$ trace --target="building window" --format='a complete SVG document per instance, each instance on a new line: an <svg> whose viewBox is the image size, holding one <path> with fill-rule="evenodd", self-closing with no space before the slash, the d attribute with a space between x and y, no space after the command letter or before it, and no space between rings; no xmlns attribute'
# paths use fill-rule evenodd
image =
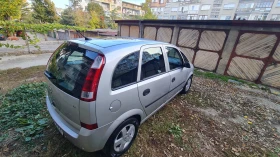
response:
<svg viewBox="0 0 280 157"><path fill-rule="evenodd" d="M159 0L159 1L162 5L164 2L164 0Z"/></svg>
<svg viewBox="0 0 280 157"><path fill-rule="evenodd" d="M153 4L154 3L158 2L158 0L152 0Z"/></svg>
<svg viewBox="0 0 280 157"><path fill-rule="evenodd" d="M178 10L178 8L171 8L172 13L173 12L177 12Z"/></svg>
<svg viewBox="0 0 280 157"><path fill-rule="evenodd" d="M189 8L189 10L196 11L200 10L199 9L199 5L190 5Z"/></svg>
<svg viewBox="0 0 280 157"><path fill-rule="evenodd" d="M261 2L256 4L256 8L271 8L273 4L273 2Z"/></svg>
<svg viewBox="0 0 280 157"><path fill-rule="evenodd" d="M208 16L206 15L200 15L199 18L199 20L207 20Z"/></svg>
<svg viewBox="0 0 280 157"><path fill-rule="evenodd" d="M280 0L278 0L276 7L280 7Z"/></svg>
<svg viewBox="0 0 280 157"><path fill-rule="evenodd" d="M198 16L199 15L187 15L187 20L196 20Z"/></svg>
<svg viewBox="0 0 280 157"><path fill-rule="evenodd" d="M136 52L131 54L122 59L118 64L114 72L112 80L112 89L114 89L131 84L136 82L137 78L138 67L139 57L139 51Z"/></svg>
<svg viewBox="0 0 280 157"><path fill-rule="evenodd" d="M235 4L231 3L233 4L224 4L224 9L227 10L231 10L235 8Z"/></svg>
<svg viewBox="0 0 280 157"><path fill-rule="evenodd" d="M254 8L254 5L256 4L252 3L241 3L238 7L238 8L243 9Z"/></svg>
<svg viewBox="0 0 280 157"><path fill-rule="evenodd" d="M231 20L231 16L226 15L222 15L220 18L220 20Z"/></svg>
<svg viewBox="0 0 280 157"><path fill-rule="evenodd" d="M274 14L273 16L272 14L271 20L274 21L280 21L280 14Z"/></svg>
<svg viewBox="0 0 280 157"><path fill-rule="evenodd" d="M177 18L175 17L177 16L174 15L170 16L170 19L174 19L173 20Z"/></svg>
<svg viewBox="0 0 280 157"><path fill-rule="evenodd" d="M211 5L202 5L201 10L210 10Z"/></svg>

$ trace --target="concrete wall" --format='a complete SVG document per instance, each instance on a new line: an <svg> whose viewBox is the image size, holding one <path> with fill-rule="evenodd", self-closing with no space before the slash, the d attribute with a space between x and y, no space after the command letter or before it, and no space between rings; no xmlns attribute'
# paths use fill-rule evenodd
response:
<svg viewBox="0 0 280 157"><path fill-rule="evenodd" d="M228 75L258 83L262 83L273 87L280 88L280 33L280 22L260 21L235 21L221 20L217 21L205 20L201 21L165 20L145 20L141 21L133 20L131 21L127 20L123 21L116 21L119 25L119 35L127 37L137 37L166 42L171 43L179 47L187 57L196 67L221 74Z"/></svg>

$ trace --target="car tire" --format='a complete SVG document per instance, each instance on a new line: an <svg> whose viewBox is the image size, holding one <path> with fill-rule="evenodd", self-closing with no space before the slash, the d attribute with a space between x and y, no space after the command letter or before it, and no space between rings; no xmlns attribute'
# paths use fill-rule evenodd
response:
<svg viewBox="0 0 280 157"><path fill-rule="evenodd" d="M187 94L189 91L191 87L192 81L192 75L187 81L185 85L184 86L184 87L181 92L181 94Z"/></svg>
<svg viewBox="0 0 280 157"><path fill-rule="evenodd" d="M103 151L107 157L118 157L122 155L130 148L132 144L135 139L138 132L139 125L139 121L135 118L129 118L119 125L112 134L106 144L103 150Z"/></svg>

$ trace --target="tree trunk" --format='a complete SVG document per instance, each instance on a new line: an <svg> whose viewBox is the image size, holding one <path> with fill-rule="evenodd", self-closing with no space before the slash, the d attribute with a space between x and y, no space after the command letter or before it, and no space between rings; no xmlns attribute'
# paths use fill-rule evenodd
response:
<svg viewBox="0 0 280 157"><path fill-rule="evenodd" d="M47 35L45 32L44 35L45 41L47 41L48 40Z"/></svg>

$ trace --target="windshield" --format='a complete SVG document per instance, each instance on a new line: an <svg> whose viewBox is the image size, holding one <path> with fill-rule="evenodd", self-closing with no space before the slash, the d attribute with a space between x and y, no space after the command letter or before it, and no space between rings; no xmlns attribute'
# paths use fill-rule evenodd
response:
<svg viewBox="0 0 280 157"><path fill-rule="evenodd" d="M90 68L95 58L99 55L95 52L93 52L79 47L78 44L70 43L70 42L62 45L56 50L50 59L45 73L49 80L59 88L64 91L73 96L79 98L81 94L81 92L85 79Z"/></svg>

